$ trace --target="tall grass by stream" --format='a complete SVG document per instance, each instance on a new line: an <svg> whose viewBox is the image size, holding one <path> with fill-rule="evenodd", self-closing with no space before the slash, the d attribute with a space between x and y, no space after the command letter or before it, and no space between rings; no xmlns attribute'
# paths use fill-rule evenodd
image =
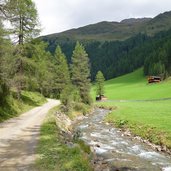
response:
<svg viewBox="0 0 171 171"><path fill-rule="evenodd" d="M147 139L154 143L159 145L166 146L170 149L171 149L171 129L170 125L171 121L171 103L170 101L166 101L160 102L162 101L158 102L108 102L98 103L98 105L106 107L115 106L116 106L116 109L111 112L106 118L106 122L107 121L111 123L114 123L115 126L126 129L129 128L134 135L138 135L145 139Z"/></svg>
<svg viewBox="0 0 171 171"><path fill-rule="evenodd" d="M80 145L75 145L74 147L70 147L66 144L63 136L59 128L56 124L54 114L58 109L59 108L55 108L50 111L49 112L47 117L41 128L41 134L40 139L37 150L38 157L35 168L40 171L45 171L43 170L50 171L92 171L92 169L87 155L80 147Z"/></svg>

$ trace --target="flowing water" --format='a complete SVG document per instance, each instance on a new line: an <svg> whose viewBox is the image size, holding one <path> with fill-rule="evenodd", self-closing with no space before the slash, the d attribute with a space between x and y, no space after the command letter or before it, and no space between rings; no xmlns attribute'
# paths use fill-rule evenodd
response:
<svg viewBox="0 0 171 171"><path fill-rule="evenodd" d="M81 131L81 136L80 138L93 148L96 154L101 157L112 167L118 168L118 170L142 171L171 171L171 156L166 154L157 152L153 149L145 144L137 140L131 139L130 137L124 136L120 130L116 128L114 128L110 125L106 124L103 120L105 116L109 111L102 109L98 109L91 115L90 115L75 125L76 129Z"/></svg>

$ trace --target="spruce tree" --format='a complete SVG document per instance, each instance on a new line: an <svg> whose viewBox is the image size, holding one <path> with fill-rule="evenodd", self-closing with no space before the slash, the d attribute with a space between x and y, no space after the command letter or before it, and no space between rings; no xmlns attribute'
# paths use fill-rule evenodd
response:
<svg viewBox="0 0 171 171"><path fill-rule="evenodd" d="M100 71L98 71L96 77L96 95L99 95L100 96L104 94L104 83L105 79L102 72Z"/></svg>
<svg viewBox="0 0 171 171"><path fill-rule="evenodd" d="M73 52L72 58L71 71L71 79L74 86L78 89L80 96L82 102L86 104L90 104L91 103L90 94L90 70L89 59L87 54L83 46L78 42L77 41L75 48Z"/></svg>
<svg viewBox="0 0 171 171"><path fill-rule="evenodd" d="M54 93L57 98L60 98L60 93L61 95L62 90L66 88L66 86L69 86L70 82L70 78L68 66L66 58L64 54L63 54L61 49L60 46L57 46L54 57L54 75L55 73L53 83L54 83L53 86L53 95Z"/></svg>

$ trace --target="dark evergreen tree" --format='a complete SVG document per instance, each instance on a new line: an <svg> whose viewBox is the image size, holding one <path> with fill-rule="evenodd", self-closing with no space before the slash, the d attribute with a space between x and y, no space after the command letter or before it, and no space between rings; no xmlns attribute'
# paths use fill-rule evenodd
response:
<svg viewBox="0 0 171 171"><path fill-rule="evenodd" d="M104 83L105 79L102 72L100 71L98 71L96 77L96 95L100 95L98 96L104 95Z"/></svg>
<svg viewBox="0 0 171 171"><path fill-rule="evenodd" d="M54 93L55 97L60 98L60 95L63 89L65 89L65 87L70 85L71 81L70 83L70 78L68 66L66 58L64 54L63 54L61 49L60 46L57 46L54 56L54 61L53 59L54 67L54 74L53 83L55 83L51 86L53 86L53 95Z"/></svg>
<svg viewBox="0 0 171 171"><path fill-rule="evenodd" d="M75 48L73 52L72 58L71 71L71 79L73 84L79 91L80 96L83 103L88 104L92 103L91 102L90 95L90 70L89 59L87 54L83 46L78 42L77 41Z"/></svg>

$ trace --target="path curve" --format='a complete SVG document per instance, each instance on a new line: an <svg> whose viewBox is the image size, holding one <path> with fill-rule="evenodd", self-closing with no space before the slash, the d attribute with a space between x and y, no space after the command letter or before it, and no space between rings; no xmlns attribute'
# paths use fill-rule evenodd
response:
<svg viewBox="0 0 171 171"><path fill-rule="evenodd" d="M0 170L3 171L24 171L33 170L32 166L33 166L36 157L35 150L39 137L40 132L40 127L48 111L52 108L60 104L59 100L48 99L48 102L42 106L37 107L19 116L20 117L13 118L7 121L0 124Z"/></svg>

